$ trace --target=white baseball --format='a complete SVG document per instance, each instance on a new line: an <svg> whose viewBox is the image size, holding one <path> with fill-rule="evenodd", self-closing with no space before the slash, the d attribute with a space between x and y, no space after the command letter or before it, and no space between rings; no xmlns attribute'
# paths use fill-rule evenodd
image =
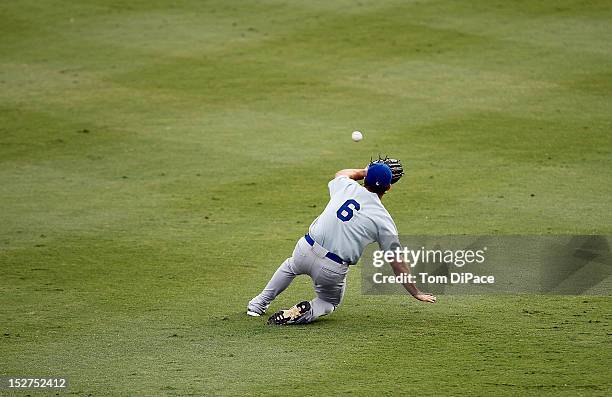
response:
<svg viewBox="0 0 612 397"><path fill-rule="evenodd" d="M358 142L362 140L363 138L363 134L359 131L353 131L352 134L352 140L356 142Z"/></svg>

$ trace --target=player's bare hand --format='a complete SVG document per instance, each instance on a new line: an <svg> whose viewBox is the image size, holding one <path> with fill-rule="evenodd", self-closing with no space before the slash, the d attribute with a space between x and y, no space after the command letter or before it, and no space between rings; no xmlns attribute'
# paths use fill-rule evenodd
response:
<svg viewBox="0 0 612 397"><path fill-rule="evenodd" d="M434 295L426 293L418 293L412 296L416 299L423 302L434 303L438 300L437 299Z"/></svg>

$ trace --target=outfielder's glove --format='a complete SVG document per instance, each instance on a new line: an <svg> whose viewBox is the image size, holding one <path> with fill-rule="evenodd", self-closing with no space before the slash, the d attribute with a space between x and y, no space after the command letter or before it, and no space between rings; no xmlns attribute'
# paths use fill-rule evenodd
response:
<svg viewBox="0 0 612 397"><path fill-rule="evenodd" d="M379 159L371 162L371 164L380 162L388 165L391 170L392 174L392 178L391 183L392 184L396 183L404 174L403 167L400 160L396 159L393 159L386 157L384 159L379 157Z"/></svg>

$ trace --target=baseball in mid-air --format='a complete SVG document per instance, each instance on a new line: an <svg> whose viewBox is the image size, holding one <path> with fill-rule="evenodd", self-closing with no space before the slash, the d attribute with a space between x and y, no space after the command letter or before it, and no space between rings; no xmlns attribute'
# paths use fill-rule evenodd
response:
<svg viewBox="0 0 612 397"><path fill-rule="evenodd" d="M362 132L358 131L353 131L352 134L352 140L356 142L358 142L362 140L363 139L363 135Z"/></svg>

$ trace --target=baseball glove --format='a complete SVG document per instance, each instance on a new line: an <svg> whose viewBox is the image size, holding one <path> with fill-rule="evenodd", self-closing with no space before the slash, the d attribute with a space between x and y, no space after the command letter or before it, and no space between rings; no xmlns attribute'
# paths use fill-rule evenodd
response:
<svg viewBox="0 0 612 397"><path fill-rule="evenodd" d="M384 163L389 166L392 172L392 177L391 184L396 183L404 174L403 167L400 160L386 157L384 159L379 156L378 160L371 161L371 164L380 162Z"/></svg>

